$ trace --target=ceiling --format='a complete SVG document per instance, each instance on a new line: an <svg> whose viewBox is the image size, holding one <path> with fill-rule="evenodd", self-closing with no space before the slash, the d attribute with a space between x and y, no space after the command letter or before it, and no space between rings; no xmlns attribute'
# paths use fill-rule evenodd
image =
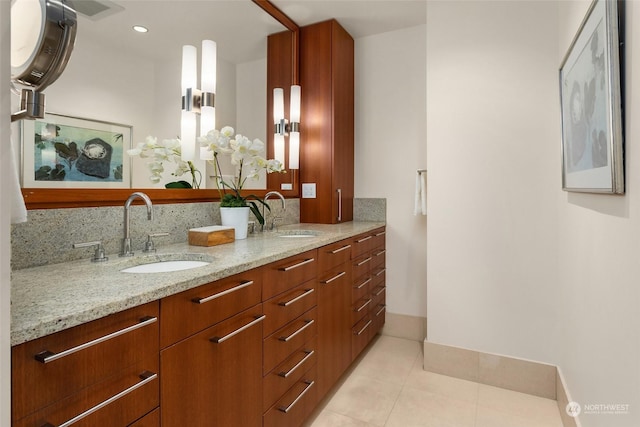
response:
<svg viewBox="0 0 640 427"><path fill-rule="evenodd" d="M249 0L97 0L101 5L95 5L96 0L75 0L74 4L80 10L88 7L105 5L110 8L90 19L80 14L78 21L78 41L84 38L131 52L136 55L152 58L166 58L172 51L181 56L181 46L187 44L199 44L201 39L211 39L217 42L219 57L233 63L239 63L266 57L266 35L285 30L282 26ZM271 0L274 4L289 16L293 21L302 26L332 18L336 18L354 38L366 36L423 24L426 22L426 0ZM149 29L149 33L139 34L131 29L133 25L143 25Z"/></svg>

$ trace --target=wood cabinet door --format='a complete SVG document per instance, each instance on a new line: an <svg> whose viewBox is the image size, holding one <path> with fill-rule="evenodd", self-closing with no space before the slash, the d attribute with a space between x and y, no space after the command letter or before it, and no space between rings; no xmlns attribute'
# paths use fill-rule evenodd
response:
<svg viewBox="0 0 640 427"><path fill-rule="evenodd" d="M318 286L318 346L319 350L318 359L318 392L320 399L324 396L347 368L351 361L352 346L351 341L351 290L352 286L351 263L347 262L323 274L320 278Z"/></svg>
<svg viewBox="0 0 640 427"><path fill-rule="evenodd" d="M227 320L205 330L162 351L160 355L161 367L161 409L162 427L204 426L241 426L245 427L260 426L262 421L262 321L264 317L261 303Z"/></svg>

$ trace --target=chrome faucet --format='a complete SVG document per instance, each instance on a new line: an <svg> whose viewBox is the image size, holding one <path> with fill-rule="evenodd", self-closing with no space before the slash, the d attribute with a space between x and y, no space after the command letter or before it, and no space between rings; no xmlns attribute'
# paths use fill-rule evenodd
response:
<svg viewBox="0 0 640 427"><path fill-rule="evenodd" d="M145 202L147 209L147 214L148 220L153 220L153 206L150 198L145 193L139 192L134 192L129 196L124 205L124 237L122 241L122 249L120 255L118 256L125 257L133 256L134 254L131 249L130 226L130 207L132 203L136 198L140 198Z"/></svg>
<svg viewBox="0 0 640 427"><path fill-rule="evenodd" d="M264 203L262 207L262 215L264 219L265 217L265 222L266 224L265 210L265 206L268 199L272 196L276 196L280 198L282 202L282 208L284 212L286 209L286 205L284 196L280 193L276 191L271 191L267 193L266 194L263 201ZM269 229L272 230L274 229L277 216L272 219L271 225ZM265 224L262 225L262 229L264 232L265 228Z"/></svg>

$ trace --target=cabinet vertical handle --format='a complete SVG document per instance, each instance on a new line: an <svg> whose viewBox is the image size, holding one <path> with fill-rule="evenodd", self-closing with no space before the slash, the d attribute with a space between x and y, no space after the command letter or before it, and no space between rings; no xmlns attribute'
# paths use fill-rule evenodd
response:
<svg viewBox="0 0 640 427"><path fill-rule="evenodd" d="M378 256L379 256L386 253L386 249L383 249L378 252L373 255Z"/></svg>
<svg viewBox="0 0 640 427"><path fill-rule="evenodd" d="M382 268L381 270L375 273L376 278L377 277L384 273L385 273L386 269L387 268Z"/></svg>
<svg viewBox="0 0 640 427"><path fill-rule="evenodd" d="M226 290L207 297L201 298L196 297L192 299L192 302L199 304L202 304L213 300L228 294L239 290L254 284L254 281L243 281L238 285L232 288Z"/></svg>
<svg viewBox="0 0 640 427"><path fill-rule="evenodd" d="M357 263L356 266L361 266L370 261L371 261L372 258L370 257L367 258Z"/></svg>
<svg viewBox="0 0 640 427"><path fill-rule="evenodd" d="M290 341L290 340L310 326L315 322L313 319L307 319L309 320L305 320L305 325L300 328L290 335L285 337L284 336L279 338L280 341L286 342Z"/></svg>
<svg viewBox="0 0 640 427"><path fill-rule="evenodd" d="M375 234L377 236L381 236L386 234L386 231L382 231Z"/></svg>
<svg viewBox="0 0 640 427"><path fill-rule="evenodd" d="M378 296L385 291L386 287L384 286L382 286L379 291L378 290L375 294L375 296Z"/></svg>
<svg viewBox="0 0 640 427"><path fill-rule="evenodd" d="M356 243L362 243L366 241L367 241L373 237L370 235L368 236L367 236L358 240L356 240Z"/></svg>
<svg viewBox="0 0 640 427"><path fill-rule="evenodd" d="M86 417L103 408L137 389L154 380L158 377L157 373L146 371L139 375L139 377L142 381L139 382L102 402L67 421L59 425L58 427L67 427L72 425ZM54 425L50 423L46 423L41 427L54 427Z"/></svg>
<svg viewBox="0 0 640 427"><path fill-rule="evenodd" d="M321 283L326 284L328 284L332 282L345 275L347 273L343 271L329 279L321 282Z"/></svg>
<svg viewBox="0 0 640 427"><path fill-rule="evenodd" d="M286 407L279 407L278 410L285 413L288 413L296 404L307 392L315 383L315 381L311 381L305 380L307 381L304 381L307 385L303 391L299 394L293 402Z"/></svg>
<svg viewBox="0 0 640 427"><path fill-rule="evenodd" d="M282 267L278 270L283 271L289 271L300 267L304 265L315 261L315 259L314 258L310 258L300 262L299 262L290 266L284 267Z"/></svg>
<svg viewBox="0 0 640 427"><path fill-rule="evenodd" d="M315 354L315 351L311 350L305 350L306 354L304 358L299 361L296 365L292 367L289 371L285 372L284 371L279 373L278 375L284 378L286 378L290 375L298 368L302 365L311 357Z"/></svg>
<svg viewBox="0 0 640 427"><path fill-rule="evenodd" d="M74 353L85 349L119 336L148 325L158 321L157 317L146 316L140 319L139 323L125 328L77 346L63 351L59 353L56 353L46 350L34 356L37 361L45 364L67 356Z"/></svg>
<svg viewBox="0 0 640 427"><path fill-rule="evenodd" d="M262 315L257 317L249 323L230 333L222 337L214 337L210 339L211 342L216 343L221 343L245 330L262 321L267 315Z"/></svg>
<svg viewBox="0 0 640 427"><path fill-rule="evenodd" d="M382 304L380 310L376 313L376 317L378 316L385 310L386 306L387 305Z"/></svg>
<svg viewBox="0 0 640 427"><path fill-rule="evenodd" d="M342 192L340 188L337 189L338 197L338 212L337 221L340 222L342 221Z"/></svg>
<svg viewBox="0 0 640 427"><path fill-rule="evenodd" d="M282 302L278 303L279 306L286 307L307 296L316 291L315 290L314 288L309 288L311 289L306 289L304 293L286 302Z"/></svg>

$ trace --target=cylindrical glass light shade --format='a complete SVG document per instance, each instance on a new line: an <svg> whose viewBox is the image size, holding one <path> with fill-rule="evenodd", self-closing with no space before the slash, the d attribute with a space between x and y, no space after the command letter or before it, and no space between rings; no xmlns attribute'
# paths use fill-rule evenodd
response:
<svg viewBox="0 0 640 427"><path fill-rule="evenodd" d="M210 93L215 94L216 90L216 84L217 74L216 70L217 58L217 46L215 42L210 40L202 40L202 56L201 79L201 88L203 95L203 101L201 106L200 127L200 135L204 135L215 128L216 124L215 115L215 106L205 103L206 93Z"/></svg>
<svg viewBox="0 0 640 427"><path fill-rule="evenodd" d="M290 115L289 119L291 123L300 123L300 115L301 93L301 87L298 85L291 86L290 101Z"/></svg>
<svg viewBox="0 0 640 427"><path fill-rule="evenodd" d="M300 132L291 132L289 136L289 169L299 169L299 156L300 136Z"/></svg>
<svg viewBox="0 0 640 427"><path fill-rule="evenodd" d="M284 135L278 134L274 134L274 158L280 162L284 167L285 163L285 146Z"/></svg>
<svg viewBox="0 0 640 427"><path fill-rule="evenodd" d="M273 98L274 100L274 107L273 111L274 115L274 124L279 124L282 119L284 119L284 92L282 88L274 88Z"/></svg>
<svg viewBox="0 0 640 427"><path fill-rule="evenodd" d="M187 88L195 89L197 84L197 51L195 47L190 45L183 46L182 65L182 79L181 77L182 95L184 96Z"/></svg>
<svg viewBox="0 0 640 427"><path fill-rule="evenodd" d="M192 161L195 159L196 137L196 117L195 113L187 111L182 111L181 122L181 157L183 161Z"/></svg>

